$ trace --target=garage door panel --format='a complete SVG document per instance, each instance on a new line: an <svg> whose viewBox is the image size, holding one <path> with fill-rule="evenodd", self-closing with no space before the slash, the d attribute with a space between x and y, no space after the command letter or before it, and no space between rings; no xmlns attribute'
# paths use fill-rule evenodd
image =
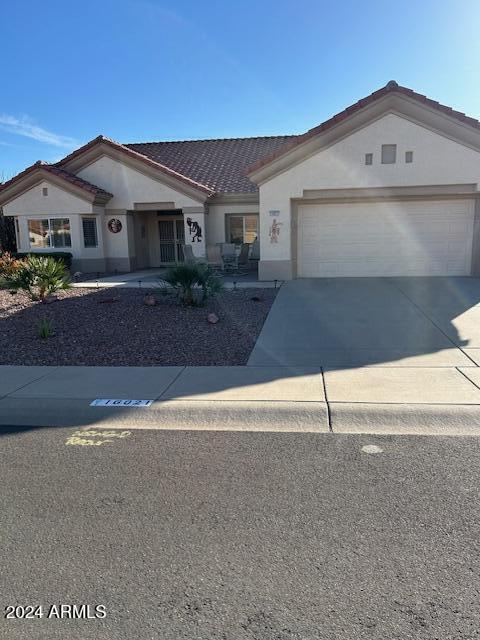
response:
<svg viewBox="0 0 480 640"><path fill-rule="evenodd" d="M298 276L311 277L360 276L442 275L468 275L470 271L473 227L473 214L468 201L423 202L351 204L333 205L312 205L299 207L298 220Z"/></svg>

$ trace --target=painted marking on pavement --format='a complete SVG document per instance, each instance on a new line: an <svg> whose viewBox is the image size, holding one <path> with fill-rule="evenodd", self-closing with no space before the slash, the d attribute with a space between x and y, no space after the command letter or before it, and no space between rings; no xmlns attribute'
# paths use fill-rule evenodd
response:
<svg viewBox="0 0 480 640"><path fill-rule="evenodd" d="M137 407L147 407L152 404L153 400L127 399L94 399L90 404L90 406L107 406L130 407L134 406Z"/></svg>
<svg viewBox="0 0 480 640"><path fill-rule="evenodd" d="M108 443L112 443L116 439L123 439L128 437L131 435L131 431L120 431L114 430L106 431L90 429L89 428L76 431L68 437L65 443L66 445L85 446L99 446Z"/></svg>
<svg viewBox="0 0 480 640"><path fill-rule="evenodd" d="M383 449L376 445L364 445L361 450L366 453L371 454L375 454L384 452L383 451Z"/></svg>

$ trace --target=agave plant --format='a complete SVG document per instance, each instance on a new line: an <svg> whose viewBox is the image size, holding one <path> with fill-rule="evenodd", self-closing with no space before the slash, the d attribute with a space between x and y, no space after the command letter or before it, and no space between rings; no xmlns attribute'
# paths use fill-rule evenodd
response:
<svg viewBox="0 0 480 640"><path fill-rule="evenodd" d="M200 302L203 303L210 297L221 291L222 287L222 283L209 266L202 264L180 264L168 270L163 279L167 283L177 291L182 302L187 305L195 305L197 301L195 291L200 291Z"/></svg>
<svg viewBox="0 0 480 640"><path fill-rule="evenodd" d="M16 291L20 290L25 292L29 296L32 301L39 301L43 302L51 295L61 290L70 288L70 276L68 270L64 264L50 257L38 257L30 254L14 272L2 278L2 285L7 288Z"/></svg>

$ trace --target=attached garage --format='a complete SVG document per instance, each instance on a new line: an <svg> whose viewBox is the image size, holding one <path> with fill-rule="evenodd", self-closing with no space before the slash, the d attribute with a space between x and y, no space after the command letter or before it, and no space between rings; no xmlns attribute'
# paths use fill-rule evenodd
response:
<svg viewBox="0 0 480 640"><path fill-rule="evenodd" d="M311 204L299 204L297 210L297 277L444 276L462 276L471 274L474 209L473 200L463 199L396 201Z"/></svg>

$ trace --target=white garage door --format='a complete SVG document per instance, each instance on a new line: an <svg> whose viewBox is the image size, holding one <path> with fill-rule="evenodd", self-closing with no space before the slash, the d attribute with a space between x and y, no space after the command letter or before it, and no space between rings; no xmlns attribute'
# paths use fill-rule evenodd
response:
<svg viewBox="0 0 480 640"><path fill-rule="evenodd" d="M298 209L298 277L437 275L470 275L473 231L473 211L472 200L397 202L350 204L301 205Z"/></svg>

